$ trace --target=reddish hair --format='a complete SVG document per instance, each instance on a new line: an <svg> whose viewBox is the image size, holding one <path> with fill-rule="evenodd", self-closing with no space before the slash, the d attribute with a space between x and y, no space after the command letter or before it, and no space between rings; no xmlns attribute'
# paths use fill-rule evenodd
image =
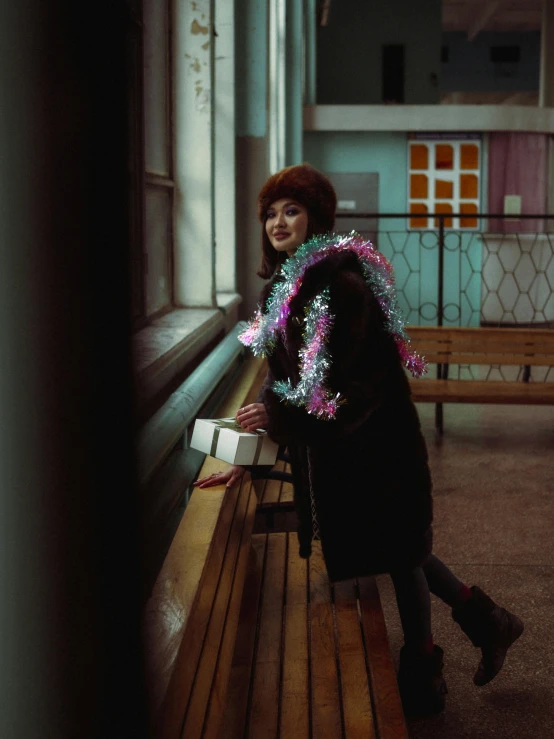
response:
<svg viewBox="0 0 554 739"><path fill-rule="evenodd" d="M315 235L330 232L334 226L336 206L336 193L329 179L309 164L289 166L270 177L261 190L258 199L258 215L263 225L262 234L262 260L257 275L268 280L278 267L287 257L286 253L276 251L269 240L265 227L269 207L280 198L287 197L301 204L307 209L308 217L307 241Z"/></svg>

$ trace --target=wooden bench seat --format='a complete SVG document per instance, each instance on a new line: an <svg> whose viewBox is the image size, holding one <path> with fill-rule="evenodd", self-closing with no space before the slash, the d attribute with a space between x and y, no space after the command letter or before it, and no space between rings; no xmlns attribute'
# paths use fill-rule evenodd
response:
<svg viewBox="0 0 554 739"><path fill-rule="evenodd" d="M554 405L554 368L554 344L554 330L545 329L432 327L410 326L407 330L414 348L431 364L437 364L437 379L428 378L410 379L413 400L417 402L436 402L436 425L441 434L443 429L442 402L469 403ZM490 368L480 373L485 376L473 379L455 379L448 376L452 364L465 367ZM521 367L517 381L488 379L490 375L495 375L502 367ZM548 368L545 381L532 382L532 367Z"/></svg>
<svg viewBox="0 0 554 739"><path fill-rule="evenodd" d="M517 404L554 405L554 383L519 383L502 381L448 380L424 380L418 383L413 394L413 399L422 402L490 403L495 404L510 403Z"/></svg>
<svg viewBox="0 0 554 739"><path fill-rule="evenodd" d="M219 727L234 647L257 502L249 475L245 475L240 483L229 489L221 486L193 492L145 608L144 625L146 668L154 736L160 739L188 739L215 736ZM232 416L238 407L254 401L266 371L259 359L246 361L242 373L224 404L218 410L218 417ZM221 468L221 462L208 456L199 476L207 475Z"/></svg>
<svg viewBox="0 0 554 739"><path fill-rule="evenodd" d="M373 577L329 585L319 543L315 542L312 556L307 561L298 557L298 543L296 533L254 534L240 617L240 625L231 669L228 699L218 739L259 739L263 737L293 737L297 739L402 739L408 736L404 719L378 591Z"/></svg>
<svg viewBox="0 0 554 739"><path fill-rule="evenodd" d="M267 516L292 506L292 487L288 478L256 481L257 492L248 472L231 490L222 486L194 491L147 604L144 617L145 649L153 735L158 739L217 739L279 737L322 739L408 739L377 586L373 577L330 586L318 542L309 561L299 559L296 532L276 528L294 529L293 520L276 516L268 527ZM236 387L218 412L223 417L233 414L238 407L254 401L266 370L254 359L247 363ZM207 456L201 477L221 468L221 462ZM260 533L252 533L257 519L265 520ZM283 460L276 467L283 475L290 470Z"/></svg>

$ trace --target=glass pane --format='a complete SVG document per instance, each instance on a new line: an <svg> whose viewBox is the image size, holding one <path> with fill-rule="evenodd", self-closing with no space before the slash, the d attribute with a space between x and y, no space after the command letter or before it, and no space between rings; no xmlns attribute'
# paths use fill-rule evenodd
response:
<svg viewBox="0 0 554 739"><path fill-rule="evenodd" d="M460 203L460 213L475 214L478 212L477 204L473 203ZM478 224L477 218L460 218L460 228L476 228Z"/></svg>
<svg viewBox="0 0 554 739"><path fill-rule="evenodd" d="M435 148L435 169L453 169L454 165L454 151L452 146L447 144L437 144Z"/></svg>
<svg viewBox="0 0 554 739"><path fill-rule="evenodd" d="M464 170L473 169L479 169L479 147L475 144L461 144L461 153L460 168Z"/></svg>
<svg viewBox="0 0 554 739"><path fill-rule="evenodd" d="M445 213L452 213L452 205L445 203L437 203L435 207L435 212L440 214ZM444 226L447 228L452 228L453 220L452 218L444 219ZM439 219L435 217L435 227L438 228L439 226Z"/></svg>
<svg viewBox="0 0 554 739"><path fill-rule="evenodd" d="M412 174L410 178L410 199L423 199L428 197L428 179L426 175Z"/></svg>
<svg viewBox="0 0 554 739"><path fill-rule="evenodd" d="M442 199L451 199L453 196L453 182L445 180L435 180L435 198Z"/></svg>
<svg viewBox="0 0 554 739"><path fill-rule="evenodd" d="M476 175L470 174L465 174L460 176L460 198L470 198L474 199L478 198L478 179Z"/></svg>
<svg viewBox="0 0 554 739"><path fill-rule="evenodd" d="M144 0L144 107L145 129L145 151L146 169L151 172L169 175L169 129L168 60L169 56L168 41L169 35L167 2L163 0Z"/></svg>
<svg viewBox="0 0 554 739"><path fill-rule="evenodd" d="M170 256L171 252L170 233L171 235L170 223L172 191L159 188L147 188L145 195L146 202L145 217L145 245L147 257L146 280L146 302L147 316L170 304L171 294Z"/></svg>
<svg viewBox="0 0 554 739"><path fill-rule="evenodd" d="M424 170L428 169L429 163L429 154L427 145L423 144L412 144L410 147L410 168L413 170Z"/></svg>
<svg viewBox="0 0 554 739"><path fill-rule="evenodd" d="M428 228L428 218L410 218L410 228ZM427 213L428 211L427 205L422 203L410 203L410 213L419 214Z"/></svg>

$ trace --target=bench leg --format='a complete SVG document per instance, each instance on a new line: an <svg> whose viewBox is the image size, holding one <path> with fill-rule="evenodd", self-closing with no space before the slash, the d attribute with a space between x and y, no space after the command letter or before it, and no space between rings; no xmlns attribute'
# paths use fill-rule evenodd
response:
<svg viewBox="0 0 554 739"><path fill-rule="evenodd" d="M438 431L441 436L443 433L443 403L436 403L435 408L435 427Z"/></svg>

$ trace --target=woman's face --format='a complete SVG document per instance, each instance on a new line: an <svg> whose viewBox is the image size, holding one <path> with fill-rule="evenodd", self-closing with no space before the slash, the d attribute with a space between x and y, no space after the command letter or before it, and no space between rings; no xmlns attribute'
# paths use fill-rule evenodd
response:
<svg viewBox="0 0 554 739"><path fill-rule="evenodd" d="M291 257L296 250L306 239L308 227L308 213L306 208L291 198L281 198L270 205L267 211L267 216L265 226L267 235L273 247L280 252L285 252Z"/></svg>

